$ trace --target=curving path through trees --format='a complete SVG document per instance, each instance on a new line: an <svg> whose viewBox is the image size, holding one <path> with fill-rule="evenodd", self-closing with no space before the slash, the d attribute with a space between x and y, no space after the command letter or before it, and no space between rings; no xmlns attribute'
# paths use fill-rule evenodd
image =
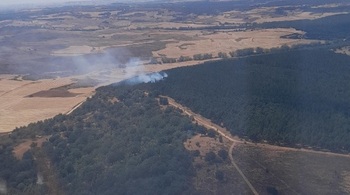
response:
<svg viewBox="0 0 350 195"><path fill-rule="evenodd" d="M216 131L222 136L233 142L238 143L243 143L249 145L253 145L258 146L262 148L287 151L302 152L312 153L317 154L342 157L350 158L350 154L344 154L331 152L323 151L316 151L311 149L286 147L261 143L255 143L245 140L240 139L239 137L230 135L230 134L227 129L220 126L212 122L208 119L200 115L195 113L188 108L178 103L173 99L167 96L160 96L167 98L170 105L181 110L186 114L191 117L193 117L195 121L207 128L212 129Z"/></svg>
<svg viewBox="0 0 350 195"><path fill-rule="evenodd" d="M254 195L258 195L259 194L253 186L249 180L244 174L237 164L235 162L232 155L232 151L236 143L243 143L243 141L230 137L232 136L227 135L223 128L213 123L208 119L205 118L200 115L193 112L189 109L179 104L173 99L166 96L161 96L167 98L168 98L169 105L170 105L181 110L187 115L194 118L195 121L199 124L209 129L213 129L219 133L222 137L224 137L233 142L229 150L229 157L231 161L232 164L239 173Z"/></svg>
<svg viewBox="0 0 350 195"><path fill-rule="evenodd" d="M244 174L237 164L235 162L232 155L233 149L236 144L241 144L254 145L263 148L275 150L291 151L298 152L304 152L316 154L326 155L333 156L337 156L349 158L350 155L346 154L342 154L330 152L320 151L316 151L308 149L301 148L301 149L272 145L259 143L254 143L240 139L239 137L234 137L224 128L212 122L208 119L194 112L188 108L178 103L173 99L167 96L160 96L168 99L169 105L181 110L199 124L209 129L213 129L219 134L232 142L233 142L229 150L229 157L233 166L234 166L248 186L255 195L259 194L253 186L249 180ZM282 181L288 188L290 186L283 181Z"/></svg>

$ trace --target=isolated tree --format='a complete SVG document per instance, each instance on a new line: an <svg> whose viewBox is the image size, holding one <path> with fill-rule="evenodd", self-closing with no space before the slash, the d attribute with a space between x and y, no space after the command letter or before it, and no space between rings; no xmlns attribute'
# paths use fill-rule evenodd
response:
<svg viewBox="0 0 350 195"><path fill-rule="evenodd" d="M162 105L168 105L169 104L168 99L169 98L161 97L160 96L159 103Z"/></svg>
<svg viewBox="0 0 350 195"><path fill-rule="evenodd" d="M255 50L255 53L258 54L263 54L265 51L263 48L259 47L258 46Z"/></svg>
<svg viewBox="0 0 350 195"><path fill-rule="evenodd" d="M235 57L236 55L237 54L233 51L229 52L229 54L231 57Z"/></svg>
<svg viewBox="0 0 350 195"><path fill-rule="evenodd" d="M212 138L216 137L216 132L212 129L208 130L208 131L207 135Z"/></svg>
<svg viewBox="0 0 350 195"><path fill-rule="evenodd" d="M218 55L219 58L223 58L224 59L228 58L228 57L227 53L221 52L219 52Z"/></svg>
<svg viewBox="0 0 350 195"><path fill-rule="evenodd" d="M269 186L266 188L267 193L270 195L277 195L280 193L278 191L275 187Z"/></svg>
<svg viewBox="0 0 350 195"><path fill-rule="evenodd" d="M228 156L228 152L226 150L222 149L218 151L218 156L219 156L224 160L226 160Z"/></svg>
<svg viewBox="0 0 350 195"><path fill-rule="evenodd" d="M224 172L220 170L218 170L215 172L215 176L217 180L222 181L224 180Z"/></svg>
<svg viewBox="0 0 350 195"><path fill-rule="evenodd" d="M162 60L163 63L175 63L176 61L176 59L175 58L171 58L163 57Z"/></svg>
<svg viewBox="0 0 350 195"><path fill-rule="evenodd" d="M193 54L193 59L196 60L202 60L202 55L200 54L195 54L194 56Z"/></svg>
<svg viewBox="0 0 350 195"><path fill-rule="evenodd" d="M215 162L216 158L216 154L212 151L208 152L205 156L205 161L211 163Z"/></svg>

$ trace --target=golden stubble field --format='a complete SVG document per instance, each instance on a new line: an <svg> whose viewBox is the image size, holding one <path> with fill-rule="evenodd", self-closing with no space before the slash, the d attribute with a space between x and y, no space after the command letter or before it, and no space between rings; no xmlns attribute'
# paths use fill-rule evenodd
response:
<svg viewBox="0 0 350 195"><path fill-rule="evenodd" d="M217 56L218 52L225 52L227 53L241 49L248 48L253 48L260 47L265 49L269 49L275 47L280 47L283 45L293 46L293 45L314 43L319 41L315 40L293 39L285 39L280 37L283 36L295 33L300 34L304 34L304 32L296 30L291 28L285 29L277 28L279 29L269 29L245 31L238 32L230 31L224 31L218 32L199 35L193 32L192 36L197 36L202 38L198 40L182 41L171 43L166 44L166 48L158 51L154 51L153 55L157 57L164 56L172 58L177 58L181 56L192 56L196 54L200 54L209 53L214 55L212 56Z"/></svg>
<svg viewBox="0 0 350 195"><path fill-rule="evenodd" d="M86 88L76 89L72 90L78 95L71 97L27 97L37 92L48 90L71 84L74 82L69 78L56 79L32 81L17 80L13 80L13 75L0 75L0 132L7 132L12 130L16 127L27 125L32 122L45 119L50 118L60 113L65 113L74 107L78 103L83 101L94 92L94 88Z"/></svg>

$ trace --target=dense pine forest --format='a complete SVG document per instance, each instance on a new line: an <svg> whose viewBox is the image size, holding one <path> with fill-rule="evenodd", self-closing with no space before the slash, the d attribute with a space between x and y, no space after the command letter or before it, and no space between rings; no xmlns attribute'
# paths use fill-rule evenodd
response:
<svg viewBox="0 0 350 195"><path fill-rule="evenodd" d="M215 122L228 128L232 134L248 138L254 141L262 141L266 139L269 143L293 146L305 145L340 152L350 150L350 95L350 56L336 54L328 50L295 50L286 52L207 63L200 66L174 69L167 72L169 76L166 80L147 86L153 90L159 90L158 93L172 97L181 103Z"/></svg>

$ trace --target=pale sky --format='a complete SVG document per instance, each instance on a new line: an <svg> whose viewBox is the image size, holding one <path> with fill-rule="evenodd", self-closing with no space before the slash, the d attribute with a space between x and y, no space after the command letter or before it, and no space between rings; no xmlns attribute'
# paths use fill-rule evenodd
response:
<svg viewBox="0 0 350 195"><path fill-rule="evenodd" d="M67 2L71 2L84 1L82 0L0 0L0 6L4 6L11 5L9 6L16 5L27 5L42 4L63 3ZM87 1L94 2L98 2L98 0L84 0Z"/></svg>
<svg viewBox="0 0 350 195"><path fill-rule="evenodd" d="M137 2L156 1L154 0L0 0L0 8L13 7L19 7L24 8L28 6L45 5L59 4L63 3L72 2L84 2L96 4L102 4L116 2L121 2L128 3L133 2ZM163 0L165 1L167 0Z"/></svg>

